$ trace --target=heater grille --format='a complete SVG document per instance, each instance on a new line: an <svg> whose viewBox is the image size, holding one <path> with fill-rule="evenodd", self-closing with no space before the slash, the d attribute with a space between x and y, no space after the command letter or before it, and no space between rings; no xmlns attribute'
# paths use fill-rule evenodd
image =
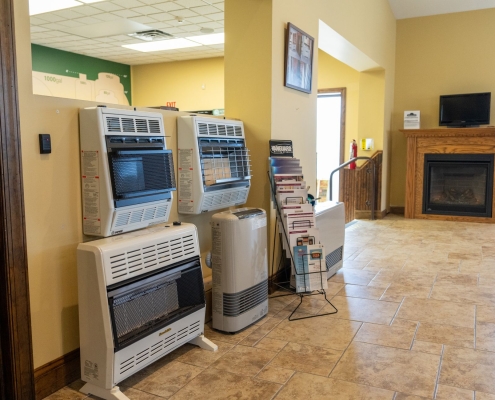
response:
<svg viewBox="0 0 495 400"><path fill-rule="evenodd" d="M256 285L240 292L232 294L228 293L223 293L223 316L236 317L246 312L267 300L268 296L268 281L264 280Z"/></svg>
<svg viewBox="0 0 495 400"><path fill-rule="evenodd" d="M158 329L203 307L205 303L201 267L198 260L190 267L181 271L174 270L163 272L153 276L142 283L132 283L109 292L109 305L114 335L114 345L116 349L121 349L154 332ZM177 331L177 341L189 334L189 326Z"/></svg>
<svg viewBox="0 0 495 400"><path fill-rule="evenodd" d="M332 252L328 254L325 258L326 262L326 268L327 272L331 268L336 264L342 260L343 252L343 247L341 246Z"/></svg>
<svg viewBox="0 0 495 400"><path fill-rule="evenodd" d="M243 128L239 125L226 124L218 123L211 123L197 122L198 135L220 136L244 137Z"/></svg>
<svg viewBox="0 0 495 400"><path fill-rule="evenodd" d="M239 190L224 193L212 194L205 194L201 209L205 210L212 210L226 207L237 204L241 204L246 203L249 189L237 189Z"/></svg>
<svg viewBox="0 0 495 400"><path fill-rule="evenodd" d="M181 260L189 258L193 256L197 253L197 244L192 234L181 237L175 238L149 245L145 247L129 248L128 251L110 255L108 258L107 281L109 285L140 274L146 271L153 270Z"/></svg>
<svg viewBox="0 0 495 400"><path fill-rule="evenodd" d="M133 211L117 212L114 225L112 226L112 230L124 227L132 223L137 222L157 220L163 219L166 215L170 204L165 204L167 205L163 205L148 207L144 207Z"/></svg>
<svg viewBox="0 0 495 400"><path fill-rule="evenodd" d="M175 347L180 344L180 341L186 341L191 338L199 335L201 325L201 321L198 320L182 328L180 328L178 332L171 332L161 339L150 345L140 349L134 355L125 357L125 360L118 362L116 369L117 376L116 378L116 382L120 381L151 362L155 359L168 352ZM183 332L187 332L186 336Z"/></svg>
<svg viewBox="0 0 495 400"><path fill-rule="evenodd" d="M106 128L107 132L117 133L153 133L158 134L163 133L160 128L161 124L159 119L147 118L134 118L126 117L106 116Z"/></svg>

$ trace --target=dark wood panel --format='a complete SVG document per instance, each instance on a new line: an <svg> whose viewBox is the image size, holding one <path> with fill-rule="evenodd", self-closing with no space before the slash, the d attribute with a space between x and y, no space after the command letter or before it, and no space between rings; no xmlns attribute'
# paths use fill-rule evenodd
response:
<svg viewBox="0 0 495 400"><path fill-rule="evenodd" d="M3 391L2 398L13 400L26 400L35 398L31 335L28 276L23 191L21 151L17 87L14 22L12 0L0 0L0 327L0 336L2 372L1 378Z"/></svg>
<svg viewBox="0 0 495 400"><path fill-rule="evenodd" d="M407 159L406 182L405 217L410 218L471 222L495 223L495 212L490 218L484 217L450 216L427 214L422 213L423 194L424 164L425 154L433 153L450 154L493 154L495 150L495 128L464 128L462 129L437 129L415 130L401 130L407 138ZM495 210L495 186L493 194L492 210Z"/></svg>
<svg viewBox="0 0 495 400"><path fill-rule="evenodd" d="M343 170L343 175L341 189L340 201L344 202L345 206L345 222L347 223L355 219L364 215L371 215L371 207L372 185L373 182L372 175L371 161L367 161L353 170L347 168ZM381 204L382 165L383 157L383 151L378 151L372 157L375 163L376 172L375 191L375 214L377 218L380 212Z"/></svg>
<svg viewBox="0 0 495 400"><path fill-rule="evenodd" d="M69 384L80 378L80 353L79 349L77 349L52 361L36 369L34 372L36 400L40 400L59 390Z"/></svg>

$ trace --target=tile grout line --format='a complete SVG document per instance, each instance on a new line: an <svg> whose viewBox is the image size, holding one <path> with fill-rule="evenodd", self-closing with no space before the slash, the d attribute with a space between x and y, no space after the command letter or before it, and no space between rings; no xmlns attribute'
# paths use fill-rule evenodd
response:
<svg viewBox="0 0 495 400"><path fill-rule="evenodd" d="M428 296L427 299L431 299L431 295L433 291L433 289L438 277L438 273L435 275L435 279L434 280Z"/></svg>
<svg viewBox="0 0 495 400"><path fill-rule="evenodd" d="M404 302L406 297L404 296L397 309L388 326L392 326L392 325L396 318L398 314L400 309L402 306Z"/></svg>
<svg viewBox="0 0 495 400"><path fill-rule="evenodd" d="M475 304L475 310L474 308L475 313L474 318L474 349L476 350L477 343L476 338L477 340L477 304Z"/></svg>
<svg viewBox="0 0 495 400"><path fill-rule="evenodd" d="M343 351L341 355L334 365L331 370L327 376L328 379L346 352L347 350L353 342L359 331L360 331L364 324L364 322L360 321L361 323L361 325L354 335L349 343Z"/></svg>
<svg viewBox="0 0 495 400"><path fill-rule="evenodd" d="M421 322L419 321L418 321L415 332L413 336L413 337L410 347L409 351L410 349L411 351L414 345L415 339L416 341L416 336L420 326Z"/></svg>
<svg viewBox="0 0 495 400"><path fill-rule="evenodd" d="M435 388L433 398L436 398L436 394L437 396L439 382L441 371L445 346L446 345L442 344L442 350L440 356L440 360L437 375L435 386Z"/></svg>

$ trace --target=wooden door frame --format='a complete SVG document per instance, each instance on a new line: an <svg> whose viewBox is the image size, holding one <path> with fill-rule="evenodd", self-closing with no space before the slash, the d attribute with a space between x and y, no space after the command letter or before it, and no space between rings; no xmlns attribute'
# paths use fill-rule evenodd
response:
<svg viewBox="0 0 495 400"><path fill-rule="evenodd" d="M339 87L341 88L336 88L318 89L317 95L326 94L339 93L341 97L341 113L340 136L340 141L341 145L340 152L340 164L344 163L345 157L345 138L346 116L346 87ZM339 201L342 201L343 197L343 173L342 169L339 174Z"/></svg>
<svg viewBox="0 0 495 400"><path fill-rule="evenodd" d="M12 400L26 400L35 398L30 309L24 206L20 133L15 40L13 0L0 0L0 358L0 398Z"/></svg>

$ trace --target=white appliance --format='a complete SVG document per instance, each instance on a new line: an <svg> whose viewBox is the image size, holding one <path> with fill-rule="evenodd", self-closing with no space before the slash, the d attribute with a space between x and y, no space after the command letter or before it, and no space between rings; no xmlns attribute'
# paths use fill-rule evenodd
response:
<svg viewBox="0 0 495 400"><path fill-rule="evenodd" d="M320 243L324 245L325 251L325 257L327 272L327 278L333 276L343 265L344 246L345 236L345 220L344 203L328 201L323 203L316 204L314 208L316 221L316 226L319 230L320 236Z"/></svg>
<svg viewBox="0 0 495 400"><path fill-rule="evenodd" d="M211 221L212 231L212 241L211 262L206 262L212 267L212 328L226 332L236 332L252 324L267 314L268 308L268 278L266 214L264 210L255 208L240 208L214 214Z"/></svg>
<svg viewBox="0 0 495 400"><path fill-rule="evenodd" d="M238 121L199 116L182 116L177 119L178 131L178 212L182 214L196 214L244 204L247 199L250 187L251 169L249 151L246 147L243 122Z"/></svg>
<svg viewBox="0 0 495 400"><path fill-rule="evenodd" d="M80 109L81 182L83 209L83 233L87 235L106 237L146 227L154 224L163 223L168 220L172 203L172 192L176 187L172 153L166 146L163 119L161 113L156 113L98 107Z"/></svg>
<svg viewBox="0 0 495 400"><path fill-rule="evenodd" d="M117 236L80 244L77 251L81 372L81 379L86 383L80 391L107 399L128 400L116 384L187 342L215 351L218 347L203 337L205 316L205 299L196 226L189 224L176 225L168 225L155 227Z"/></svg>

